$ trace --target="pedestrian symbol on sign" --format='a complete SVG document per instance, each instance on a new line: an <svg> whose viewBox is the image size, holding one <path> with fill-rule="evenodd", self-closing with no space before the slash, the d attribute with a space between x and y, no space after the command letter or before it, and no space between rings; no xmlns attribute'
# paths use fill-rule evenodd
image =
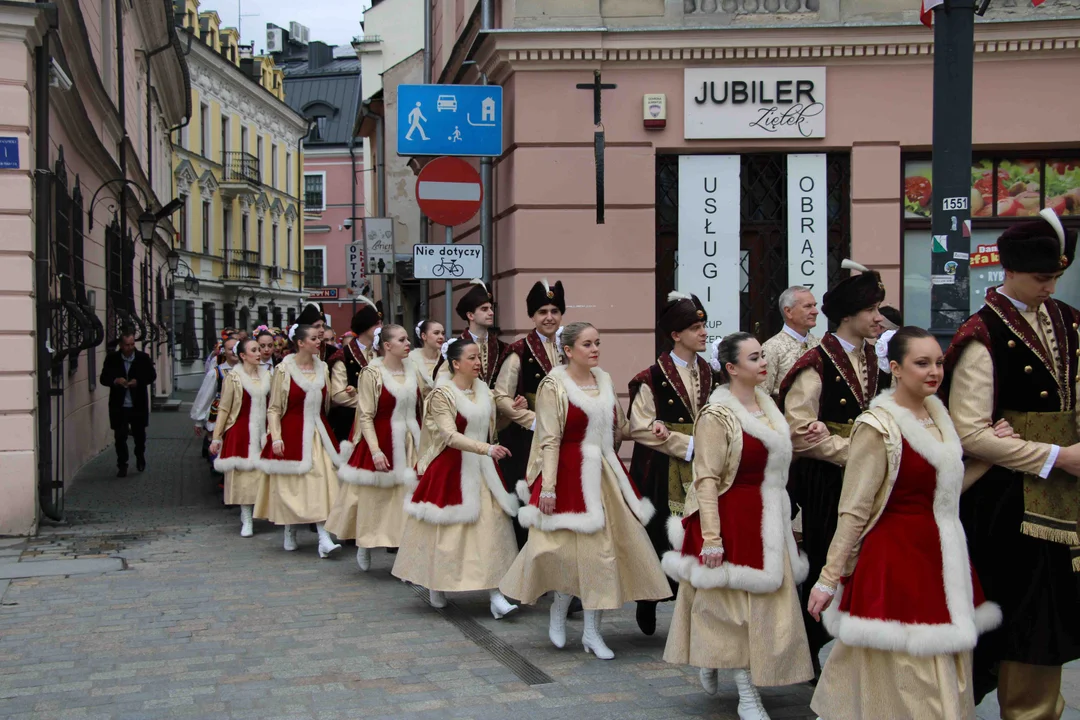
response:
<svg viewBox="0 0 1080 720"><path fill-rule="evenodd" d="M447 138L452 142L460 142L463 140L462 136L460 132L459 126L455 126L454 133Z"/></svg>
<svg viewBox="0 0 1080 720"><path fill-rule="evenodd" d="M408 115L410 126L405 139L411 140L414 131L419 131L422 140L429 140L420 122L426 122L427 118L422 114L421 107L421 103L417 102L415 107Z"/></svg>

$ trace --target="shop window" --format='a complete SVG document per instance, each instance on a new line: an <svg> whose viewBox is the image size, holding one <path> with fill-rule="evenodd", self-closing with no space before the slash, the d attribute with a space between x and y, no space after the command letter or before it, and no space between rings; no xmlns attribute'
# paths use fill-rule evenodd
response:
<svg viewBox="0 0 1080 720"><path fill-rule="evenodd" d="M1065 226L1074 230L1080 225L1080 156L1058 157L1048 155L1040 158L979 157L973 162L971 195L972 225L970 255L969 312L974 313L981 307L987 289L1004 283L1004 272L998 259L996 240L1005 229L1019 218L1036 216L1043 207L1050 207L1062 216ZM931 160L926 158L908 158L904 164L903 307L905 323L928 328L931 324L931 248L930 218L932 210L932 185ZM1080 277L1067 273L1058 281L1055 297L1073 306L1080 304Z"/></svg>
<svg viewBox="0 0 1080 720"><path fill-rule="evenodd" d="M250 310L246 305L241 307L239 314L239 323L238 330L246 331L250 333L252 329L250 318Z"/></svg>
<svg viewBox="0 0 1080 720"><path fill-rule="evenodd" d="M267 306L261 305L258 308L258 321L257 325L269 325L269 311Z"/></svg>
<svg viewBox="0 0 1080 720"><path fill-rule="evenodd" d="M272 312L273 322L274 327L280 328L282 323L282 310L280 306L275 306Z"/></svg>
<svg viewBox="0 0 1080 720"><path fill-rule="evenodd" d="M223 307L224 313L224 328L236 328L236 308L235 304L229 303L225 303Z"/></svg>

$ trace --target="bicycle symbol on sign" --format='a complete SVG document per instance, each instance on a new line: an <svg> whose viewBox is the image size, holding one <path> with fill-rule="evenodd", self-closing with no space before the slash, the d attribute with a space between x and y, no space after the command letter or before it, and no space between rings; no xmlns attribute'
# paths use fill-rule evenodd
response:
<svg viewBox="0 0 1080 720"><path fill-rule="evenodd" d="M448 272L453 277L462 277L465 268L454 259L442 259L439 264L434 266L432 270L435 277L441 277Z"/></svg>

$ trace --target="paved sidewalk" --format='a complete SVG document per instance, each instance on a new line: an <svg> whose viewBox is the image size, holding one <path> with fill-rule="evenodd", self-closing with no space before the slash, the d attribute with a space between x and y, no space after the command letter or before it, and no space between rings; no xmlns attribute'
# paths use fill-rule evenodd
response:
<svg viewBox="0 0 1080 720"><path fill-rule="evenodd" d="M0 540L0 565L13 580L0 582L0 718L295 718L329 720L356 718L600 719L735 718L736 694L729 676L715 698L701 692L694 669L666 665L661 658L671 606L662 606L658 634L648 639L637 630L631 609L605 615L604 634L617 656L611 663L595 660L580 648L581 620L570 620L568 648L558 651L547 642L547 602L498 622L490 618L485 594L456 595L449 611L434 611L412 588L388 575L394 557L376 550L371 573L359 573L347 546L332 560L318 560L315 534L301 530L299 552L283 552L280 532L258 523L254 539L240 539L238 513L223 507L185 412L153 415L146 472L117 480L111 449L87 465L68 492L68 526L46 527L31 541ZM764 690L765 705L773 718L809 718L810 686ZM41 562L124 559L99 565L96 573L57 577L30 577ZM1075 672L1070 674L1070 705L1079 698Z"/></svg>

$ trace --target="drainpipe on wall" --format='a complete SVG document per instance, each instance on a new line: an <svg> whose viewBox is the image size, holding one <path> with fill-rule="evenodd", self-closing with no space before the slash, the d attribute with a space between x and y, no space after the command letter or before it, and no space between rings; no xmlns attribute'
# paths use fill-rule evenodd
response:
<svg viewBox="0 0 1080 720"><path fill-rule="evenodd" d="M49 27L34 55L35 71L35 250L35 297L36 359L35 365L37 401L36 416L38 492L41 511L48 518L58 521L62 520L62 514L52 500L57 481L54 477L52 450L53 442L51 424L52 417L51 353L48 347L51 328L50 270L49 265L51 224L49 214L52 177L49 166L49 146L50 111L49 96L50 38L58 24L53 13Z"/></svg>
<svg viewBox="0 0 1080 720"><path fill-rule="evenodd" d="M431 46L432 24L431 0L424 0L423 84L428 84L432 83L432 59ZM430 289L428 280L423 280L420 285L420 319L428 319L430 311L429 305L430 301ZM429 236L429 226L427 217L421 211L420 216L420 244L427 244Z"/></svg>
<svg viewBox="0 0 1080 720"><path fill-rule="evenodd" d="M385 141L384 120L382 116L374 115L376 123L376 143L378 150L376 170L378 199L378 216L382 218L387 217L385 165ZM396 319L396 315L393 311L391 291L391 276L383 273L382 280L384 303L384 311L387 316ZM393 262L396 266L396 258Z"/></svg>
<svg viewBox="0 0 1080 720"><path fill-rule="evenodd" d="M480 159L480 169L483 197L480 212L480 237L484 259L483 272L483 280L490 290L493 264L492 247L493 203L492 194L492 181L493 159L489 155ZM494 6L492 0L481 0L481 33L491 30L494 24ZM489 84L486 73L480 73L484 84Z"/></svg>

